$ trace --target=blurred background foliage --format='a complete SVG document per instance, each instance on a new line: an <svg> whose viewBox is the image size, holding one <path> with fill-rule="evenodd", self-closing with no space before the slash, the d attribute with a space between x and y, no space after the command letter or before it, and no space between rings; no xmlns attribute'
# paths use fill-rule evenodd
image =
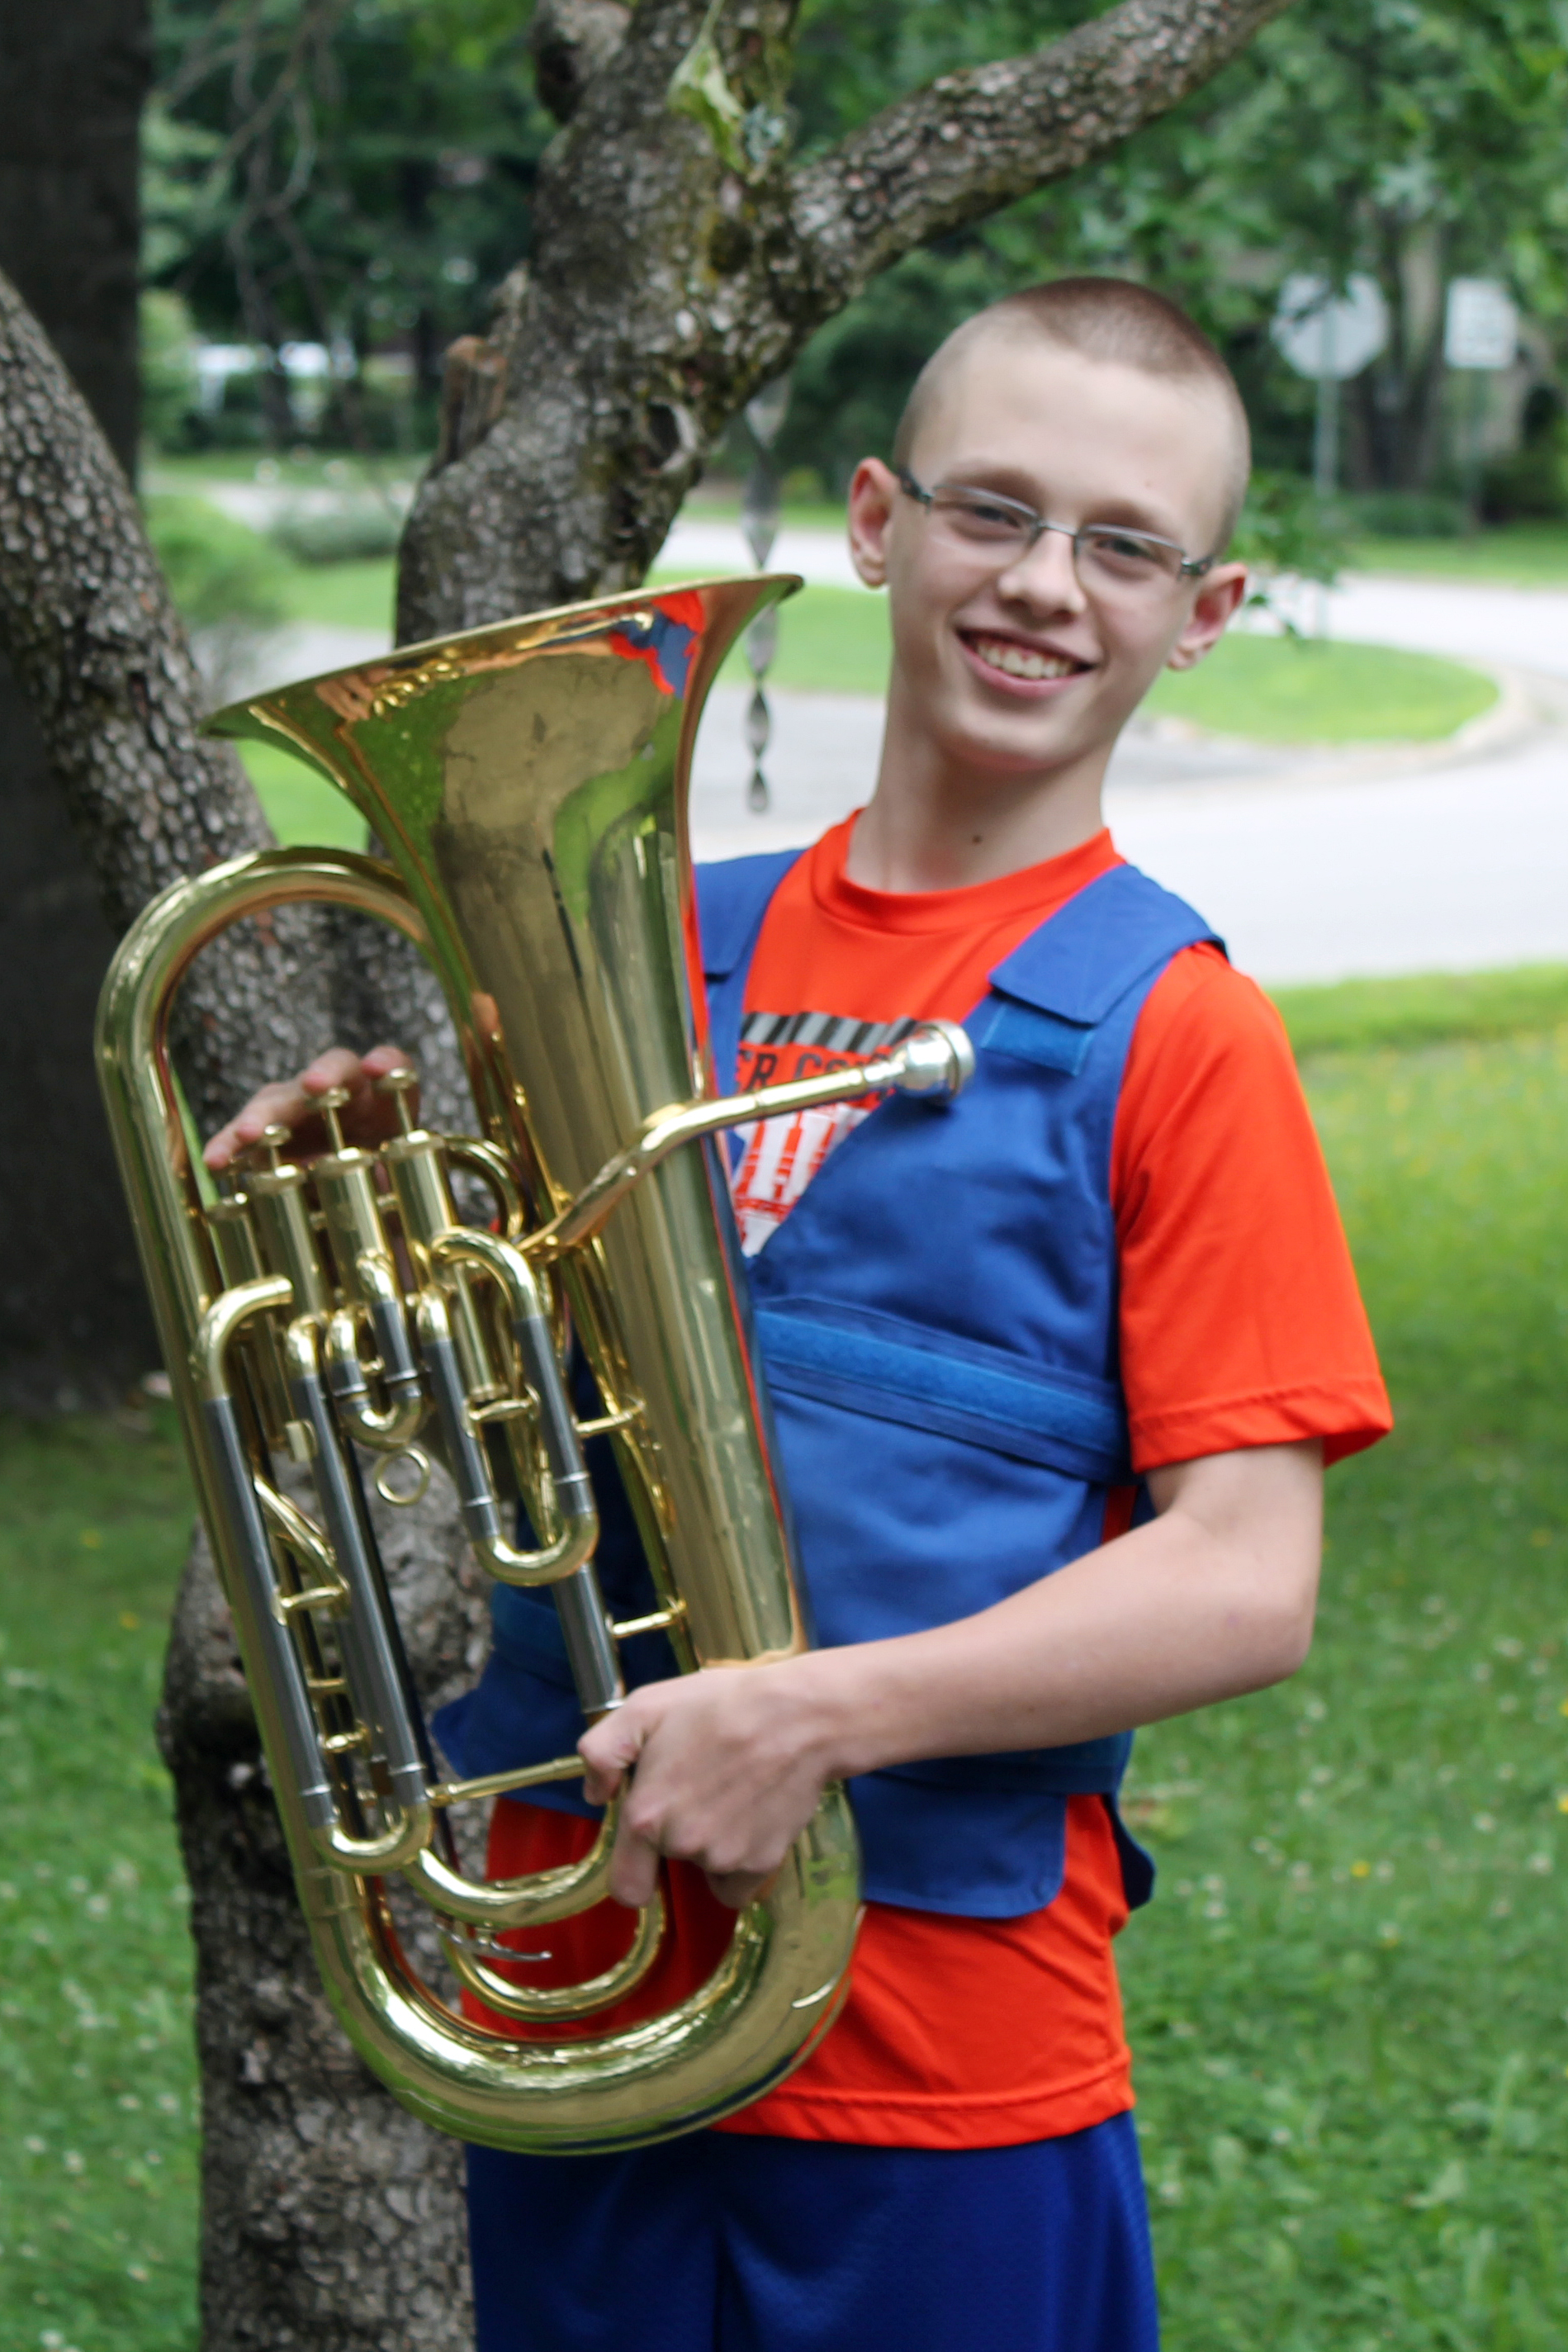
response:
<svg viewBox="0 0 1568 2352"><path fill-rule="evenodd" d="M1381 499L1376 528L1437 534L1469 521L1452 457L1460 392L1440 356L1443 289L1458 273L1505 277L1526 315L1525 362L1492 395L1510 410L1484 491L1491 516L1568 512L1561 367L1568 262L1568 19L1559 0L1300 0L1194 100L1106 160L895 268L821 332L799 364L779 454L796 497L838 496L858 455L886 446L913 373L946 330L982 301L1041 277L1076 269L1134 275L1173 293L1217 337L1243 385L1264 470L1296 478L1309 470L1313 392L1276 353L1267 331L1283 278L1297 269L1376 277L1393 322L1387 351L1347 389L1345 472L1351 488ZM526 5L497 0L158 0L159 90L147 127L146 254L150 432L160 447L323 446L418 454L431 446L442 352L456 334L483 330L497 285L528 249L533 176L552 127L534 94ZM809 152L932 74L1036 45L1084 15L1066 0L977 0L961 15L932 0L805 0L793 100L798 146ZM191 338L277 351L293 339L334 350L339 373L305 391L276 364L198 396Z"/></svg>

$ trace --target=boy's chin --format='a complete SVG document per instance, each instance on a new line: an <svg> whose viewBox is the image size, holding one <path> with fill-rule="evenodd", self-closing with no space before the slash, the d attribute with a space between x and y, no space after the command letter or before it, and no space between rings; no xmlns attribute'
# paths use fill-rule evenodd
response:
<svg viewBox="0 0 1568 2352"><path fill-rule="evenodd" d="M1004 780L1022 781L1078 764L1095 751L1103 730L1091 722L1089 714L1053 704L1014 713L976 712L973 709L949 714L949 723L936 731L947 759L973 772Z"/></svg>

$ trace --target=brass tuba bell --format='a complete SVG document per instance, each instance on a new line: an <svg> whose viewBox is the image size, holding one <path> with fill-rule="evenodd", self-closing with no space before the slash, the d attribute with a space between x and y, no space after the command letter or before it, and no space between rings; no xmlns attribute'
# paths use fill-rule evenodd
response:
<svg viewBox="0 0 1568 2352"><path fill-rule="evenodd" d="M499 1884L464 1874L449 1828L451 1808L580 1772L575 1755L466 1782L437 1775L363 1499L365 1467L392 1501L429 1475L421 1440L452 1475L466 1537L490 1575L551 1592L582 1707L591 1720L622 1697L618 1642L658 1624L683 1670L789 1656L809 1641L716 1135L747 1119L894 1087L953 1091L968 1073L963 1034L932 1024L863 1068L719 1100L708 1050L685 799L695 726L713 675L741 627L796 583L778 578L711 583L567 608L479 630L256 697L211 721L216 731L284 744L322 771L364 814L392 862L305 848L252 855L172 887L144 912L116 955L99 1011L99 1070L167 1364L325 1988L354 2047L406 2106L439 2128L497 2147L562 2151L627 2147L699 2127L750 2102L802 2060L837 2013L858 1918L857 1849L846 1797L833 1787L704 1986L651 2021L596 2035L547 2032L609 2007L652 1966L663 1930L658 1906L641 1916L626 1958L586 1985L542 1991L517 1981L497 1938L604 1900L612 1819L582 1863ZM217 1199L183 1129L166 1043L171 1003L191 959L228 923L293 901L337 902L388 921L420 946L438 974L462 1045L480 1132L456 1138L412 1126L375 1154L336 1145L308 1168L290 1160L282 1131L229 1198ZM660 1601L634 1628L610 1622L594 1571L597 1513L562 1364L569 1328L587 1353ZM394 1873L429 1906L455 1984L431 1982L395 1932L386 1886ZM513 2037L465 2017L455 1985L527 2028ZM495 1214L477 1224L459 1212L455 1173L484 1186ZM309 1508L277 1468L287 1458L308 1480Z"/></svg>

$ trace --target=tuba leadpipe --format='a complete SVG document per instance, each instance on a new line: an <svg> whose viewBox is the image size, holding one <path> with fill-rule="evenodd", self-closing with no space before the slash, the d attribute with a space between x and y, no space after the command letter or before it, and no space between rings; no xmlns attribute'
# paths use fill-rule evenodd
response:
<svg viewBox="0 0 1568 2352"><path fill-rule="evenodd" d="M439 2127L499 2147L565 2151L629 2147L698 2127L753 2100L808 2054L838 2011L858 1915L858 1858L847 1799L833 1786L704 1986L634 2026L582 2032L647 1972L664 1933L658 1902L636 1920L625 1955L590 1983L542 1990L517 1979L500 1936L559 1920L605 1898L614 1808L580 1863L500 1883L464 1871L448 1827L453 1808L580 1774L575 1755L467 1780L443 1779L422 1717L364 1495L367 1474L389 1503L416 1499L434 1455L454 1481L464 1534L488 1575L549 1591L583 1712L591 1720L622 1697L620 1643L660 1627L682 1672L789 1656L810 1641L716 1136L729 1126L883 1089L955 1091L970 1067L964 1034L934 1023L867 1067L720 1100L706 1034L685 801L694 734L708 685L739 629L794 583L778 579L713 583L529 616L252 698L211 722L217 731L284 744L331 778L387 845L391 862L312 849L258 853L172 887L132 927L112 965L99 1013L99 1071L168 1370L322 1979L351 2043L407 2107ZM401 1131L376 1153L344 1145L329 1097L329 1150L307 1167L275 1129L218 1199L183 1126L169 1055L170 1011L191 960L230 922L294 903L337 903L391 924L424 952L441 982L464 1055L480 1132L457 1138L413 1125L405 1073L389 1078ZM651 1615L613 1624L593 1566L599 1523L582 1440L609 1433L656 1590ZM418 1967L394 1928L387 1884L395 1875L431 1913L453 1974L503 2025L483 2024ZM580 1424L565 1377L569 1331L581 1343L603 1411ZM482 1183L494 1218L465 1217L452 1180Z"/></svg>

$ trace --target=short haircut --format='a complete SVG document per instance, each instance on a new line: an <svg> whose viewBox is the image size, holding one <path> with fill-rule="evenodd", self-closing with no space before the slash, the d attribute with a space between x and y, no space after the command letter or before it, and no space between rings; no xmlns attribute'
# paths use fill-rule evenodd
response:
<svg viewBox="0 0 1568 2352"><path fill-rule="evenodd" d="M1250 442L1246 411L1232 373L1214 344L1172 300L1136 281L1112 278L1074 277L1051 281L1006 296L965 321L946 339L922 369L905 404L894 445L894 464L906 467L915 438L949 365L972 345L995 333L1037 337L1094 361L1133 368L1159 378L1210 386L1228 413L1233 430L1234 464L1226 491L1219 534L1210 553L1222 553L1235 529L1250 470Z"/></svg>

